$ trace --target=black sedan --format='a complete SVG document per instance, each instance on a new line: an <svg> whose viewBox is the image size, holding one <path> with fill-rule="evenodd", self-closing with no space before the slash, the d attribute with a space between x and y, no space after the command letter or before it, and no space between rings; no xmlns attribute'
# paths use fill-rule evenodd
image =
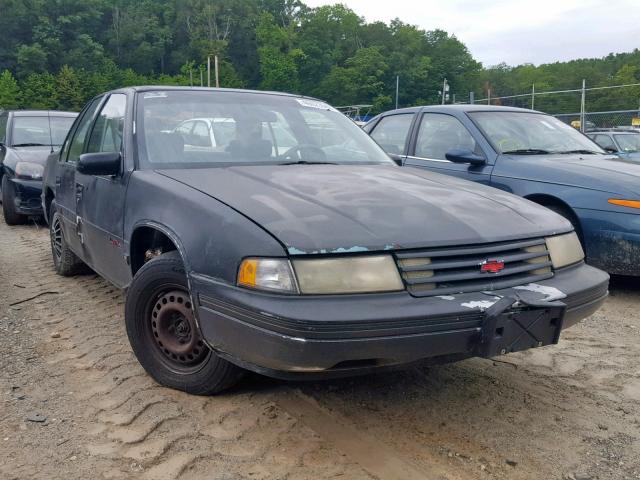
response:
<svg viewBox="0 0 640 480"><path fill-rule="evenodd" d="M24 223L28 217L42 214L40 198L42 189L43 168L47 157L53 150L61 145L77 114L72 112L24 110L20 111L0 111L0 181L2 208L5 222L10 225Z"/></svg>
<svg viewBox="0 0 640 480"><path fill-rule="evenodd" d="M319 100L283 94L194 88L140 87L109 92L88 103L54 160L58 186L44 192L44 209L49 212L52 251L56 272L68 276L86 264L119 287L127 288L125 319L130 342L142 365L159 383L201 395L229 387L244 369L284 378L351 375L419 360L452 361L476 355L486 357L556 343L561 331L593 313L607 297L608 274L584 264L582 250L571 223L547 209L513 195L443 175L398 167L362 130L333 108Z"/></svg>

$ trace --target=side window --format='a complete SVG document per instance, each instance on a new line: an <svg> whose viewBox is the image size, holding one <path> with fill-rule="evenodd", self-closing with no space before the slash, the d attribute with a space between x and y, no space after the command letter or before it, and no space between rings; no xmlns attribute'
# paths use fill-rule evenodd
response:
<svg viewBox="0 0 640 480"><path fill-rule="evenodd" d="M0 143L5 143L6 141L6 134L8 119L8 115L6 114L1 114L0 117Z"/></svg>
<svg viewBox="0 0 640 480"><path fill-rule="evenodd" d="M108 99L97 118L91 133L87 149L87 153L112 152L120 152L122 148L124 122L126 107L126 95L122 94L112 94Z"/></svg>
<svg viewBox="0 0 640 480"><path fill-rule="evenodd" d="M404 154L406 141L414 114L398 114L388 116L381 119L375 127L370 136L388 153L395 154Z"/></svg>
<svg viewBox="0 0 640 480"><path fill-rule="evenodd" d="M604 149L612 149L616 151L618 151L618 149L611 138L607 135L595 135L594 139L597 144Z"/></svg>
<svg viewBox="0 0 640 480"><path fill-rule="evenodd" d="M197 121L193 129L191 141L191 145L202 147L212 147L208 125L203 121Z"/></svg>
<svg viewBox="0 0 640 480"><path fill-rule="evenodd" d="M100 97L93 100L90 105L86 108L76 126L72 138L65 146L65 151L62 152L61 159L66 157L66 161L71 162L76 162L83 151L87 135L95 112L102 98Z"/></svg>
<svg viewBox="0 0 640 480"><path fill-rule="evenodd" d="M469 132L459 120L452 116L447 114L425 113L421 120L415 150L415 156L428 159L433 159L446 160L445 153L452 149L465 149L480 154L477 144Z"/></svg>

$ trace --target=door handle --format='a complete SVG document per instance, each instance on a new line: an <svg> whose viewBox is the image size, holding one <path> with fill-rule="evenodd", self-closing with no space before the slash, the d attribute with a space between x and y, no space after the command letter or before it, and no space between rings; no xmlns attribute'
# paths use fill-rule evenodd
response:
<svg viewBox="0 0 640 480"><path fill-rule="evenodd" d="M61 184L61 178L60 176L56 176L55 179L55 183L56 187L60 186Z"/></svg>
<svg viewBox="0 0 640 480"><path fill-rule="evenodd" d="M76 182L75 188L76 200L76 204L78 204L82 198L83 193L84 189L84 185L77 183Z"/></svg>

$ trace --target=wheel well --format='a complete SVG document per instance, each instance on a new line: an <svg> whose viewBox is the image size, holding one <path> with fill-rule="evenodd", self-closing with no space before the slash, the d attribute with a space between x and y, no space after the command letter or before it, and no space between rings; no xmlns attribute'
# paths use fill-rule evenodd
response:
<svg viewBox="0 0 640 480"><path fill-rule="evenodd" d="M166 234L155 228L146 226L137 228L133 233L130 246L130 253L132 276L148 261L160 254L178 250L175 244Z"/></svg>
<svg viewBox="0 0 640 480"><path fill-rule="evenodd" d="M573 225L581 241L583 240L580 221L572 208L563 201L553 196L541 194L534 194L524 197L527 199L546 207L550 207L567 218Z"/></svg>

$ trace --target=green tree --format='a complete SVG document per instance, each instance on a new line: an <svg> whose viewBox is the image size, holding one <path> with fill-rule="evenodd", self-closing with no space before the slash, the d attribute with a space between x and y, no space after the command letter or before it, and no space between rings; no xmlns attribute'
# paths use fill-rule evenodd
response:
<svg viewBox="0 0 640 480"><path fill-rule="evenodd" d="M13 109L18 108L19 104L20 89L17 82L12 73L8 70L4 70L0 76L0 109Z"/></svg>
<svg viewBox="0 0 640 480"><path fill-rule="evenodd" d="M56 108L64 110L80 110L85 101L81 88L81 82L75 70L71 67L64 65L56 76L55 81L55 89L54 100Z"/></svg>
<svg viewBox="0 0 640 480"><path fill-rule="evenodd" d="M24 80L21 87L20 104L22 108L41 109L53 109L56 105L54 100L54 96L56 85L55 77L46 72L44 73L32 73Z"/></svg>

